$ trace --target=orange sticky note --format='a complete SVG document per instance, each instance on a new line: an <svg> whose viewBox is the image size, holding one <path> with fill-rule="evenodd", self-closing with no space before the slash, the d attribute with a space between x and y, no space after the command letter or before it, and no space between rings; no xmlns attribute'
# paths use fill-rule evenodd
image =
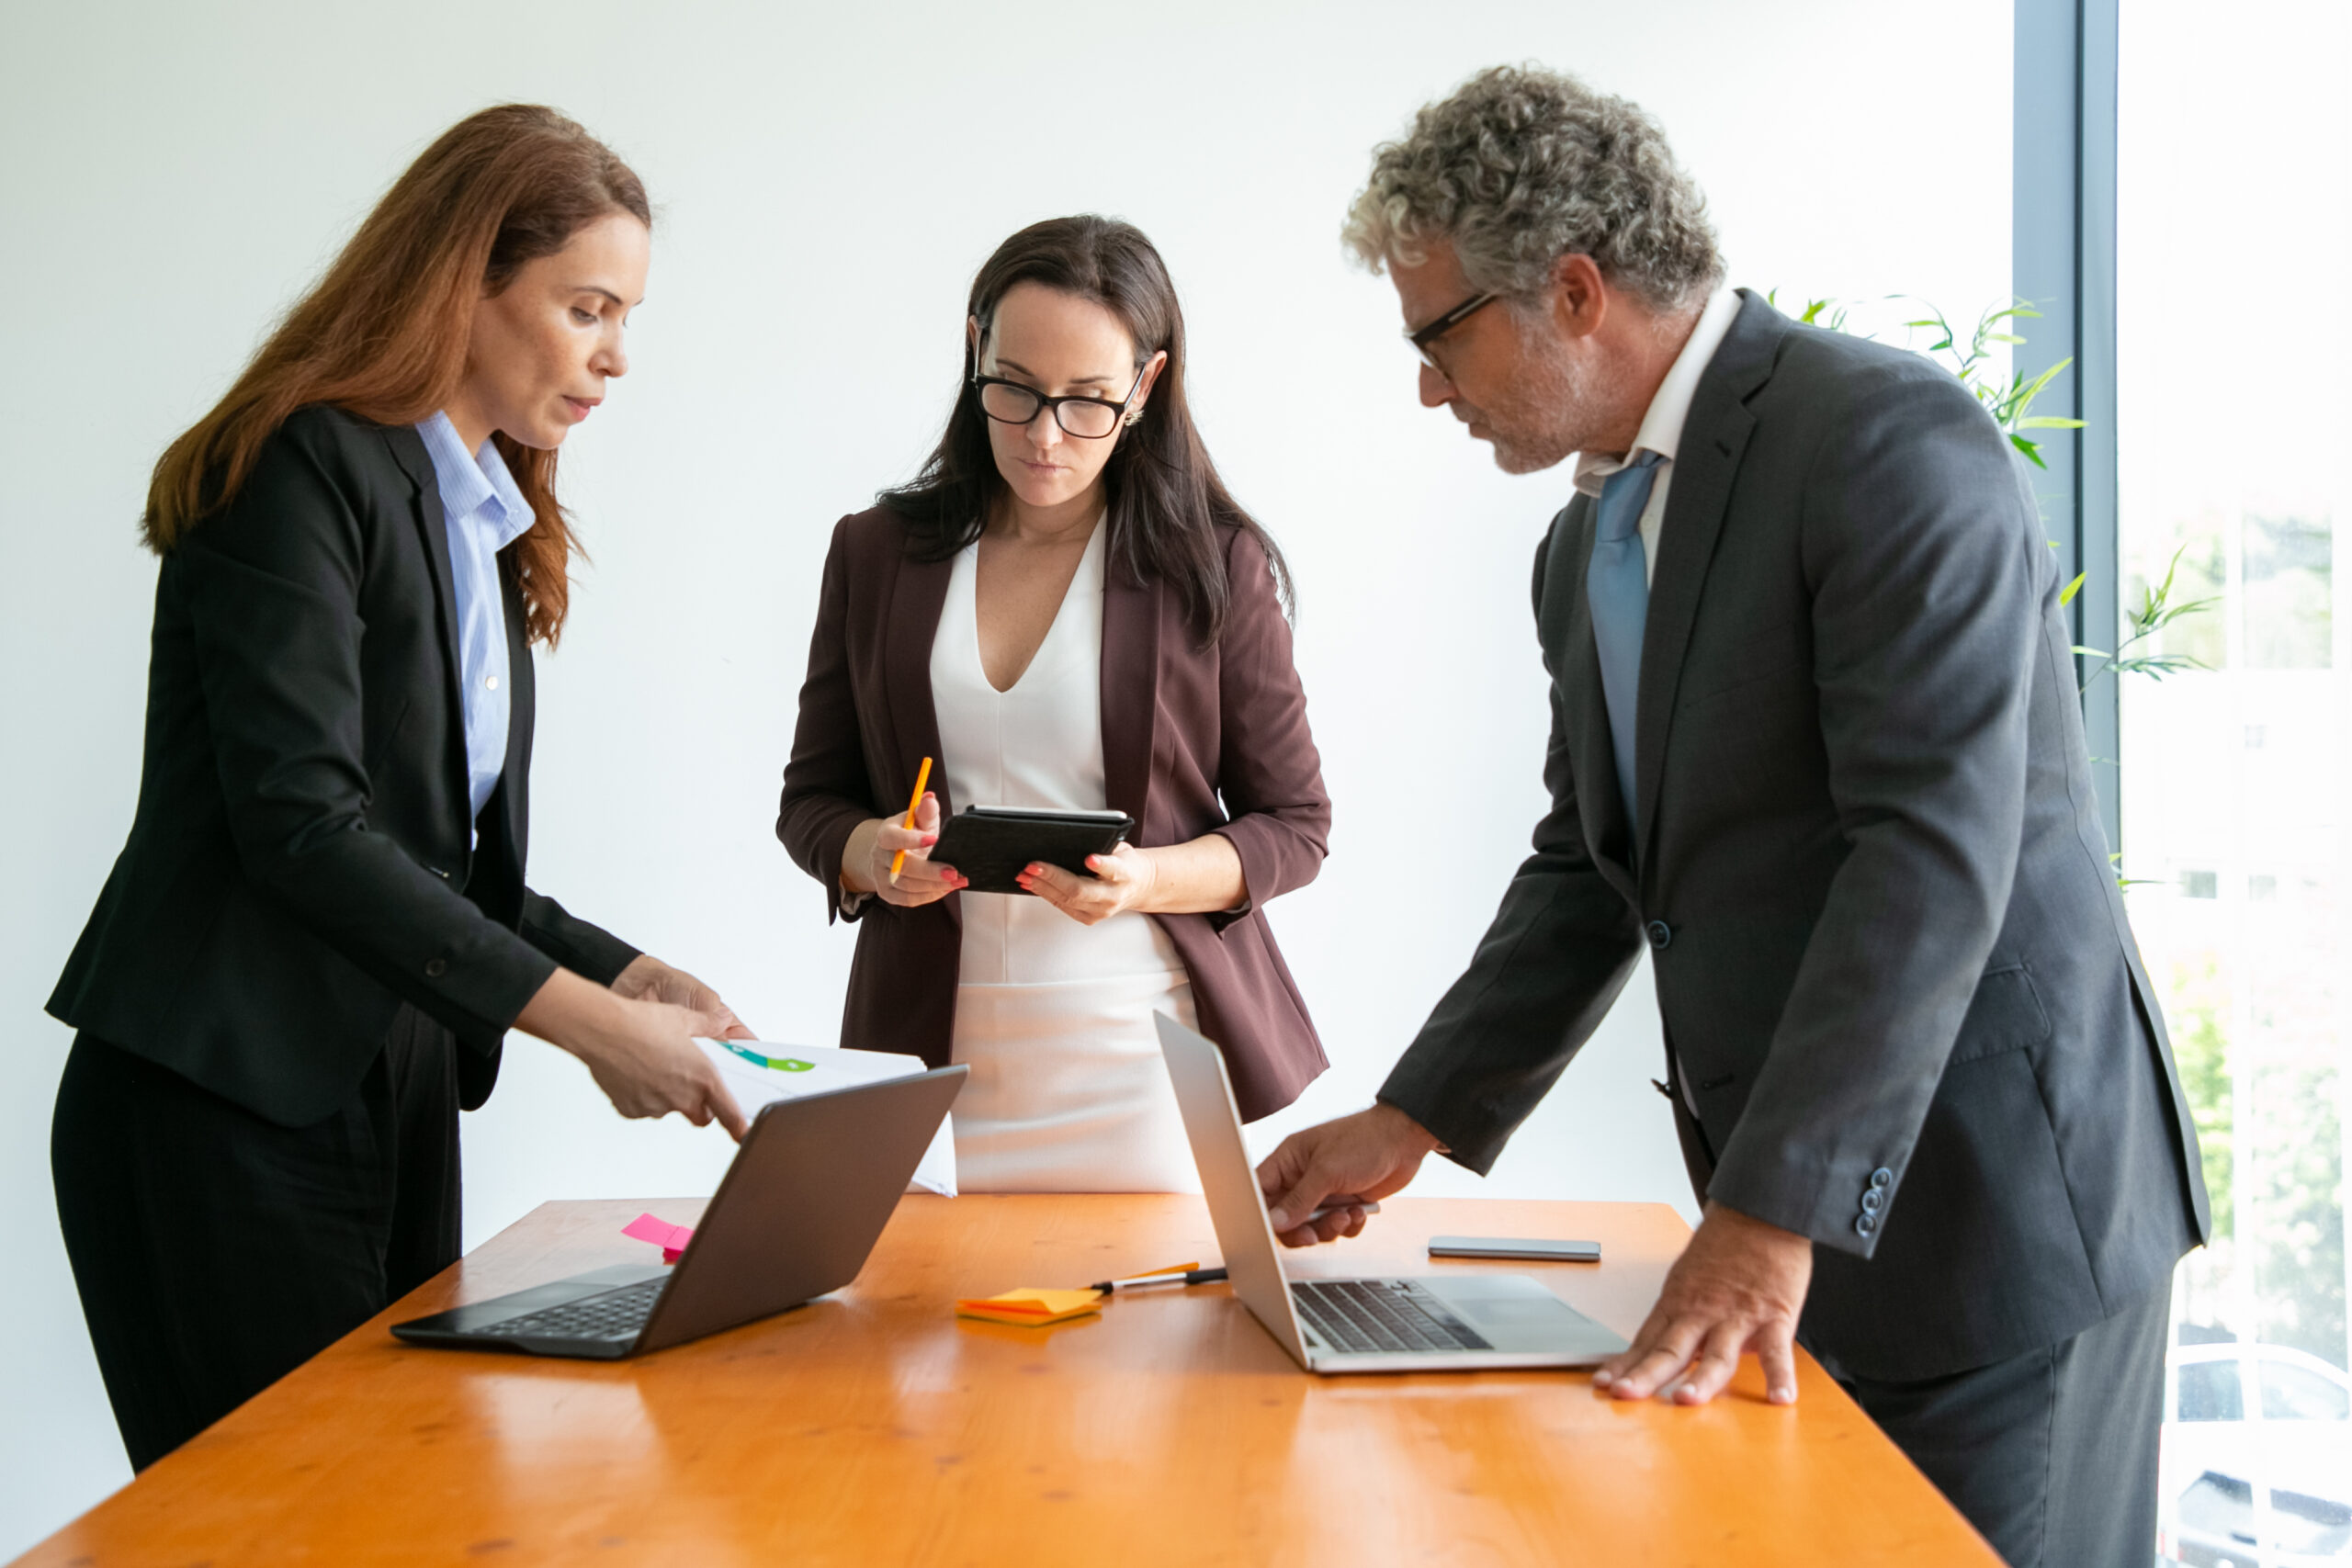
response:
<svg viewBox="0 0 2352 1568"><path fill-rule="evenodd" d="M1021 1288L989 1298L961 1299L956 1303L957 1315L1023 1325L1041 1325L1063 1321L1099 1311L1101 1293L1091 1289L1056 1289Z"/></svg>

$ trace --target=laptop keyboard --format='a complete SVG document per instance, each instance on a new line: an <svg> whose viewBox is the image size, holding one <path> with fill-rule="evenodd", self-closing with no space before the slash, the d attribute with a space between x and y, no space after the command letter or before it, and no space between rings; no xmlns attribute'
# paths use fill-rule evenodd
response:
<svg viewBox="0 0 2352 1568"><path fill-rule="evenodd" d="M1381 1280L1297 1281L1290 1284L1295 1303L1314 1333L1334 1350L1358 1353L1474 1350L1491 1350L1491 1345L1449 1312L1436 1299L1403 1280Z"/></svg>
<svg viewBox="0 0 2352 1568"><path fill-rule="evenodd" d="M670 1279L665 1275L589 1297L491 1324L471 1331L477 1334L503 1337L599 1340L631 1340L639 1333Z"/></svg>

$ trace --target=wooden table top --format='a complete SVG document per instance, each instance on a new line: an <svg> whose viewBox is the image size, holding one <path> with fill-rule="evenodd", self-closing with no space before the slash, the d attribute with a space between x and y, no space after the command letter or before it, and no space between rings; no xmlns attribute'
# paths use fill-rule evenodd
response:
<svg viewBox="0 0 2352 1568"><path fill-rule="evenodd" d="M20 1560L72 1567L265 1563L926 1564L1047 1568L1085 1556L1114 1563L1527 1563L1998 1565L1976 1534L1808 1357L1795 1407L1768 1406L1752 1358L1727 1396L1699 1409L1594 1399L1586 1374L1548 1371L1315 1377L1298 1370L1223 1285L1142 1292L1107 1302L1102 1314L1040 1330L956 1319L951 1301L1026 1285L1067 1285L1219 1254L1204 1205L1195 1196L908 1197L855 1284L799 1310L632 1361L595 1363L408 1348L388 1335L389 1323L650 1253L617 1231L641 1211L691 1224L700 1200L549 1202L286 1378ZM1689 1233L1664 1205L1392 1200L1360 1239L1289 1257L1295 1276L1503 1268L1534 1274L1578 1309L1630 1335ZM1603 1264L1432 1263L1420 1249L1439 1233L1599 1238Z"/></svg>

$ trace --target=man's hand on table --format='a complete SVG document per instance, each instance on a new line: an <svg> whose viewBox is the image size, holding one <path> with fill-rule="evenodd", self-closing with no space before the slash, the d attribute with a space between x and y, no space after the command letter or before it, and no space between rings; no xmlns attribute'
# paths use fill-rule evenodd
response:
<svg viewBox="0 0 2352 1568"><path fill-rule="evenodd" d="M1270 1224L1284 1246L1302 1247L1358 1235L1364 1226L1365 1212L1346 1200L1375 1201L1401 1189L1412 1179L1424 1157L1443 1145L1403 1111L1383 1102L1368 1110L1293 1134L1257 1168L1258 1180L1268 1201ZM1308 1214L1329 1205L1330 1212L1310 1225L1299 1223Z"/></svg>
<svg viewBox="0 0 2352 1568"><path fill-rule="evenodd" d="M1594 1393L1625 1400L1645 1399L1665 1389L1679 1404L1703 1404L1728 1383L1744 1350L1758 1354L1770 1403L1790 1404L1797 1398L1793 1336L1810 1280L1813 1243L1807 1238L1710 1201L1689 1244L1668 1275L1659 1299L1628 1349L1606 1361L1594 1377Z"/></svg>

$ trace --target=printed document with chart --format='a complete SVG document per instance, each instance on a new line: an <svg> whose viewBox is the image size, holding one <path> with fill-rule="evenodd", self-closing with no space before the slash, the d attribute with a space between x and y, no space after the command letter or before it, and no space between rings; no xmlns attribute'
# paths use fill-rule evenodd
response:
<svg viewBox="0 0 2352 1568"><path fill-rule="evenodd" d="M791 1045L752 1041L722 1041L698 1037L696 1043L719 1069L723 1080L748 1119L768 1103L919 1074L929 1069L918 1056L856 1050ZM911 1186L953 1198L957 1193L952 1120L944 1118L913 1176Z"/></svg>

